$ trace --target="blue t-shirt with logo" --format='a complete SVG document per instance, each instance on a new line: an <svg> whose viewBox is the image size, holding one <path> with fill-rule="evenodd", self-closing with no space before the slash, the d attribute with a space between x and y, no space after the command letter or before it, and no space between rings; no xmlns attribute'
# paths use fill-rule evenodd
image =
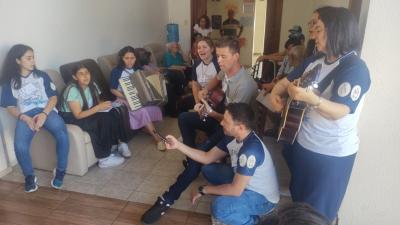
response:
<svg viewBox="0 0 400 225"><path fill-rule="evenodd" d="M253 131L241 142L238 142L237 140L230 137L226 137L217 144L218 148L230 155L232 168L235 173L246 176L252 176L245 189L251 190L265 196L267 200L273 203L277 203L279 200L279 188L275 168L271 157L265 145Z"/></svg>
<svg viewBox="0 0 400 225"><path fill-rule="evenodd" d="M56 87L49 77L47 73L37 70L33 70L29 75L25 77L21 76L21 86L19 89L15 89L13 79L11 82L7 83L2 86L2 92L0 105L3 107L8 107L13 106L17 107L22 114L36 108L44 108L47 104L50 97L57 95Z"/></svg>

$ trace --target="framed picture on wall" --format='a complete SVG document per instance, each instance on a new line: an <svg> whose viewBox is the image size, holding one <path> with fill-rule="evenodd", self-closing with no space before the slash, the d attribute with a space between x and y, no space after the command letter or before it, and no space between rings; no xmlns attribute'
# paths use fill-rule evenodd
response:
<svg viewBox="0 0 400 225"><path fill-rule="evenodd" d="M222 16L220 15L212 15L211 17L211 21L212 29L221 29L222 21Z"/></svg>

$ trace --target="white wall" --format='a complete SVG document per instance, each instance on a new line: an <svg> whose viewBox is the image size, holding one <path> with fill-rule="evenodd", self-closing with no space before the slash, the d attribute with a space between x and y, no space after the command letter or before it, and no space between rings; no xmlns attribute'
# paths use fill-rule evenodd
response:
<svg viewBox="0 0 400 225"><path fill-rule="evenodd" d="M85 58L96 58L101 55L114 53L127 44L137 48L149 42L165 42L166 38L165 26L168 17L167 2L156 0L61 0L37 0L33 1L27 0L0 0L0 26L1 30L0 41L0 62L2 63L5 55L11 46L17 43L24 43L34 47L38 68L52 68L57 69L62 64Z"/></svg>
<svg viewBox="0 0 400 225"><path fill-rule="evenodd" d="M302 27L303 33L307 42L308 38L308 30L307 25L309 21L314 10L320 7L324 6L328 6L344 7L348 8L349 0L300 0L302 1L296 0L283 0L282 18L280 38L280 43L279 47L280 51L284 50L284 45L287 39L289 34L288 30L294 25L299 25Z"/></svg>
<svg viewBox="0 0 400 225"><path fill-rule="evenodd" d="M191 18L191 7L190 0L168 0L168 22L172 22L178 24L179 26L179 40L183 53L188 54L191 48L191 40L190 36L191 28L190 22ZM161 3L165 0L160 0Z"/></svg>
<svg viewBox="0 0 400 225"><path fill-rule="evenodd" d="M365 60L369 68L372 79L372 86L365 103L359 125L361 144L345 199L340 210L341 224L346 225L396 225L400 223L399 203L400 199L400 123L398 119L400 110L399 90L400 78L398 72L400 46L396 44L400 35L399 27L400 15L398 11L400 5L398 1L394 0L381 1L371 0L370 4L364 41L361 57Z"/></svg>
<svg viewBox="0 0 400 225"><path fill-rule="evenodd" d="M252 66L253 43L254 21L254 14L245 14L243 10L243 6L245 1L241 0L227 0L213 1L207 0L207 14L211 20L212 15L222 15L222 22L226 20L228 17L227 13L228 9L234 7L235 9L235 19L241 21L243 17L244 19L248 20L249 24L243 24L243 31L240 38L245 38L245 44L240 50L240 61L242 65L248 66ZM211 37L218 40L221 36L219 30L213 30Z"/></svg>

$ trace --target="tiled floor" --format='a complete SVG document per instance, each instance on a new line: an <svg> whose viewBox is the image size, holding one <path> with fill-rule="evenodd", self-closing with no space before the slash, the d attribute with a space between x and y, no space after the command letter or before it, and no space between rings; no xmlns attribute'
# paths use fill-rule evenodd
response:
<svg viewBox="0 0 400 225"><path fill-rule="evenodd" d="M181 161L185 158L180 152L173 150L162 152L158 151L152 139L147 135L141 132L134 137L129 143L130 148L132 152L132 157L119 167L108 169L101 169L96 166L91 167L88 173L82 177L67 175L64 182L64 190L107 197L139 203L153 204L157 197L165 191L175 180L177 176L183 169ZM192 188L205 183L205 181L201 176L183 193L181 197L173 206L173 208L202 213L209 214L209 210L211 198L207 196L202 198L199 202L194 205L190 204L190 192ZM280 154L281 147L272 139L264 137L264 141L271 153L274 159L280 181L282 193L287 193L287 186L289 178L287 169ZM157 124L158 130L163 134L172 134L179 138L180 135L176 119L166 117L162 123ZM52 175L47 171L36 170L40 186L49 186ZM23 182L24 179L18 166L16 166L11 173L1 179L12 181ZM287 202L287 197L282 200Z"/></svg>

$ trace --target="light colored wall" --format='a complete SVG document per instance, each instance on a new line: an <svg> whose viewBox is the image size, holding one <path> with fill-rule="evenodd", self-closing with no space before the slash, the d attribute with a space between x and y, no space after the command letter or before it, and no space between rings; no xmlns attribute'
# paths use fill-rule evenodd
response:
<svg viewBox="0 0 400 225"><path fill-rule="evenodd" d="M0 0L0 26L1 30L0 41L0 62L3 62L4 56L11 46L17 43L24 43L34 47L38 68L52 68L57 69L62 64L85 58L96 58L101 55L113 53L126 45L138 47L151 42L165 42L166 33L164 28L168 17L167 2L156 0L67 0L37 0L33 1L25 0Z"/></svg>
<svg viewBox="0 0 400 225"><path fill-rule="evenodd" d="M255 3L255 15L253 33L253 37L252 63L250 64L254 65L255 64L257 59L264 51L265 28L266 21L266 17L267 1L260 0L256 0Z"/></svg>
<svg viewBox="0 0 400 225"><path fill-rule="evenodd" d="M283 0L282 18L280 38L280 43L279 47L280 51L284 50L284 44L288 38L289 33L288 30L294 25L299 25L303 28L303 33L307 42L308 38L308 33L307 24L310 19L312 14L314 10L320 7L325 6L348 7L349 3L349 0L300 0L302 1L296 0Z"/></svg>
<svg viewBox="0 0 400 225"><path fill-rule="evenodd" d="M179 35L180 43L182 50L185 54L188 54L190 50L191 46L191 41L190 36L191 28L190 23L191 15L190 0L168 0L168 22L178 23L179 27ZM164 1L165 0L161 0L160 2Z"/></svg>
<svg viewBox="0 0 400 225"><path fill-rule="evenodd" d="M399 204L400 200L400 126L399 120L400 102L398 97L400 78L398 72L400 46L396 44L400 35L399 29L393 29L399 27L400 15L398 11L400 5L398 1L393 0L383 1L371 0L370 4L361 58L365 60L369 68L372 79L372 85L367 97L359 123L359 127L361 143L360 150L357 156L349 186L339 215L341 219L339 224L348 225L394 225L400 224Z"/></svg>
<svg viewBox="0 0 400 225"><path fill-rule="evenodd" d="M227 0L213 1L207 0L207 15L211 18L212 15L222 15L222 22L228 18L227 13L227 7L234 4L237 8L235 15L235 19L240 21L242 17L248 18L253 22L249 25L245 25L241 37L244 37L246 40L246 45L240 49L240 62L244 65L251 66L252 64L253 37L254 27L254 14L250 15L245 15L243 12L243 0ZM219 30L214 30L211 36L214 39L219 39L220 35Z"/></svg>

